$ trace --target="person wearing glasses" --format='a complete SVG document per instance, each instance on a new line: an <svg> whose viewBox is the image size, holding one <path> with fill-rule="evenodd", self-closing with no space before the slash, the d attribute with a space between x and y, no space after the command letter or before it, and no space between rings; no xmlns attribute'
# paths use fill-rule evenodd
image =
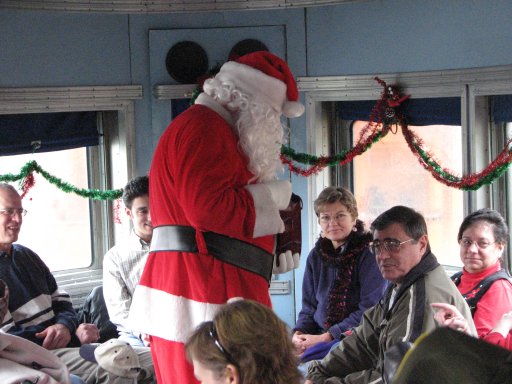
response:
<svg viewBox="0 0 512 384"><path fill-rule="evenodd" d="M78 318L68 294L57 286L57 282L47 266L37 254L25 246L16 243L26 211L22 206L21 196L12 185L0 182L0 279L4 281L9 288L8 310L0 324L1 331L29 340L53 353L66 365L70 373L79 377L88 384L97 383L133 383L133 378L124 378L106 370L96 363L83 360L79 354L79 345L98 341L99 335L98 328L93 324L78 324ZM142 348L137 351L142 368L139 377L141 383L155 383L151 354L148 348Z"/></svg>
<svg viewBox="0 0 512 384"><path fill-rule="evenodd" d="M383 383L384 363L384 356L389 349L401 343L412 343L422 334L435 330L436 324L430 304L434 302L446 302L454 305L468 321L470 328L476 333L468 305L435 257L430 248L425 218L418 212L406 206L395 206L378 216L371 224L373 241L371 246L382 276L391 282L379 303L365 312L360 325L349 335L322 360L312 362L308 370L306 384L335 383Z"/></svg>
<svg viewBox="0 0 512 384"><path fill-rule="evenodd" d="M204 384L219 384L223 383L240 384L300 384L303 379L297 368L297 363L292 344L286 325L270 308L255 301L249 300L236 300L222 306L211 321L203 322L195 329L185 344L187 359L193 364L194 374L198 381Z"/></svg>
<svg viewBox="0 0 512 384"><path fill-rule="evenodd" d="M307 259L302 288L302 307L293 331L293 341L302 362L324 357L332 346L360 323L363 312L377 303L384 292L387 284L380 273L377 264L369 246L372 239L371 233L365 231L363 222L359 220L356 199L350 191L341 187L326 187L314 202L314 208L321 230L320 236Z"/></svg>
<svg viewBox="0 0 512 384"><path fill-rule="evenodd" d="M487 207L468 214L461 224L458 234L458 240L460 247L460 255L463 265L462 272L455 274L452 278L471 309L478 337L495 344L507 346L506 338L501 337L499 332L491 332L497 324L507 323L502 318L508 319L508 314L512 309L512 280L506 270L502 268L501 261L509 235L507 224L500 213ZM461 318L453 308L444 303L436 303L437 317L440 323L457 329L458 324L456 320ZM465 326L461 325L459 330L464 330ZM508 330L501 332L507 336Z"/></svg>

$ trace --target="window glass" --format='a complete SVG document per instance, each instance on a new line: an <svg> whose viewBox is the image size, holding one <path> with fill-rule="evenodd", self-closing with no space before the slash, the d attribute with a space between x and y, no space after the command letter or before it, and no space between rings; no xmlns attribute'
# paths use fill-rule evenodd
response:
<svg viewBox="0 0 512 384"><path fill-rule="evenodd" d="M72 193L68 193L63 191L34 171L35 184L23 199L23 206L28 212L24 219L18 242L28 247L38 254L52 271L88 267L92 263L91 238L91 223L89 207L89 200ZM17 174L27 162L34 160L46 171L56 178L79 188L88 188L87 151L85 147L75 149L43 153L0 157L0 168L3 174L10 173ZM19 190L19 183L12 183Z"/></svg>
<svg viewBox="0 0 512 384"><path fill-rule="evenodd" d="M457 237L458 228L463 218L463 191L449 187L436 180L418 161L417 157L410 150L400 130L396 135L391 132L360 156L356 156L353 162L353 176L354 192L358 202L359 216L368 226L379 214L395 205L405 205L415 209L422 213L426 219L430 242L433 251L441 264L449 266L462 266L459 256ZM430 126L409 126L421 139L433 157L445 168L459 175L462 174L462 139L461 126L451 126L434 125ZM352 124L352 135L354 143L359 137L359 132L368 124L363 121L357 121Z"/></svg>

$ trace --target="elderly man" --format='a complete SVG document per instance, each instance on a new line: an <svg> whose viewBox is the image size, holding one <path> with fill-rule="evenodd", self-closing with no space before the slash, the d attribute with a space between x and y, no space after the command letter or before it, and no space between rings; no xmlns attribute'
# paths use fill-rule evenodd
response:
<svg viewBox="0 0 512 384"><path fill-rule="evenodd" d="M0 183L0 279L4 280L10 292L6 314L0 325L1 330L29 340L51 351L65 363L70 372L82 378L87 384L98 383L133 383L133 378L122 377L107 371L97 364L82 359L76 346L98 340L98 329L92 325L78 327L78 321L69 295L58 287L55 279L46 265L33 251L19 244L13 244L18 238L22 223L22 219L26 211L22 206L22 200L15 188L8 184ZM149 348L136 349L142 368L139 375L140 382L149 383L154 382L154 371Z"/></svg>
<svg viewBox="0 0 512 384"><path fill-rule="evenodd" d="M469 307L434 256L430 249L426 224L422 215L410 208L402 206L395 206L377 217L370 227L373 233L373 249L381 274L391 283L380 302L365 312L361 324L321 361L313 362L308 372L306 384L330 383L329 384L383 383L383 365L385 351L400 342L413 342L423 333L432 331L437 327L430 304L437 302L445 302L456 306L469 322L472 333L476 334Z"/></svg>

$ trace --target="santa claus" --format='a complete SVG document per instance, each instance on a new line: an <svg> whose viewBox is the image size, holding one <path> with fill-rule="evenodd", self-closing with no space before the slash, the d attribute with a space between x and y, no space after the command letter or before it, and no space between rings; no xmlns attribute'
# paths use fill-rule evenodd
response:
<svg viewBox="0 0 512 384"><path fill-rule="evenodd" d="M269 280L272 273L282 273L298 266L298 254L287 251L277 256L277 268L274 254L276 235L285 230L279 211L287 207L291 196L290 181L278 180L276 176L283 168L279 158L281 147L287 135L280 116L297 117L303 113L305 107L299 102L296 83L286 63L278 57L266 51L258 51L225 63L215 77L204 82L203 90L192 106L173 120L160 139L153 158L149 175L151 216L154 228L149 257L143 274L134 296L130 317L134 327L149 335L159 384L178 383L196 383L191 365L185 361L184 343L192 330L201 322L212 319L217 309L231 299L241 297L272 306L269 294Z"/></svg>

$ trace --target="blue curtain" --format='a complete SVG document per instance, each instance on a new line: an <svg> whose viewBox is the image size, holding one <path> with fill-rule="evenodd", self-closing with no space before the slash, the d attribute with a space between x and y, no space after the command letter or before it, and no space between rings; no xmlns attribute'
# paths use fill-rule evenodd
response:
<svg viewBox="0 0 512 384"><path fill-rule="evenodd" d="M190 102L191 100L187 98L188 99L180 99L172 100L171 103L171 109L172 117L173 119L177 117L178 115L184 111L190 106Z"/></svg>
<svg viewBox="0 0 512 384"><path fill-rule="evenodd" d="M96 112L63 112L61 113L21 114L5 115L0 115L0 156L23 154L37 152L47 152L81 147L99 145L99 134L97 128L97 119ZM35 150L35 142L40 142L40 147Z"/></svg>
<svg viewBox="0 0 512 384"><path fill-rule="evenodd" d="M408 99L401 104L402 112L406 118L409 125L423 126L426 125L448 125L461 126L461 99L457 97L450 97L446 98ZM343 101L338 103L340 117L344 120L368 120L372 109L376 103L376 100L366 100L364 101Z"/></svg>
<svg viewBox="0 0 512 384"><path fill-rule="evenodd" d="M512 95L499 95L491 97L491 108L493 116L495 122L512 122Z"/></svg>

